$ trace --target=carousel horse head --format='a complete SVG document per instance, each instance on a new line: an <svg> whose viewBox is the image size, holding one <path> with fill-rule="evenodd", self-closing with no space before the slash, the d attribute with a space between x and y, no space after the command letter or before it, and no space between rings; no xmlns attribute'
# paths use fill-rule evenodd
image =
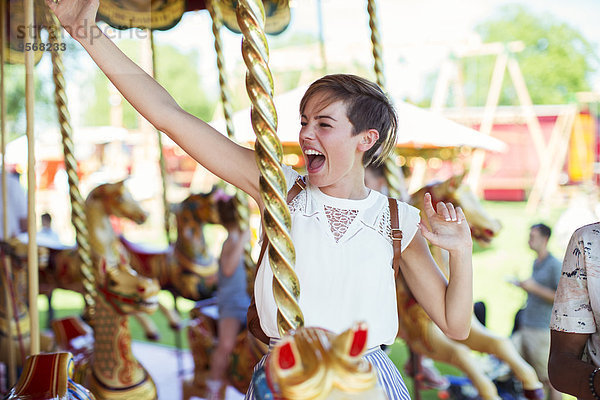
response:
<svg viewBox="0 0 600 400"><path fill-rule="evenodd" d="M460 206L462 209L470 226L472 238L483 246L488 245L501 229L501 225L500 221L490 216L484 209L479 200L467 184L463 184L464 173L462 174L453 176L444 181L431 184L424 187L411 196L411 203L418 208L422 210L423 195L427 192L431 194L433 205L440 201L447 202L451 202L456 206Z"/></svg>
<svg viewBox="0 0 600 400"><path fill-rule="evenodd" d="M368 361L362 358L367 346L367 326L363 323L357 323L351 328L337 336L331 332L320 328L300 328L283 338L273 349L267 357L264 367L257 371L259 378L254 388L258 398L266 398L265 395L272 394L276 398L284 398L290 400L321 400L339 398L384 400L386 396L377 382L377 372Z"/></svg>
<svg viewBox="0 0 600 400"><path fill-rule="evenodd" d="M144 223L147 217L147 213L142 209L137 201L135 201L132 195L125 186L124 181L120 181L116 183L108 183L100 185L93 189L89 194L86 200L86 205L91 206L100 203L104 212L108 215L113 215L117 217L130 219L139 224Z"/></svg>
<svg viewBox="0 0 600 400"><path fill-rule="evenodd" d="M204 234L204 224L220 224L220 219L217 204L222 194L222 190L214 188L211 192L207 193L192 194L174 208L177 224L177 240L175 244L174 254L178 267L172 269L173 276L172 281L177 287L181 295L189 299L198 300L210 297L216 288L218 268L217 260L208 252Z"/></svg>
<svg viewBox="0 0 600 400"><path fill-rule="evenodd" d="M144 313L153 313L158 307L158 295L160 288L156 279L151 279L140 275L130 267L126 261L122 260L115 265L109 266L105 260L101 260L101 265L97 273L97 288L99 293L116 312L123 315L141 312Z"/></svg>
<svg viewBox="0 0 600 400"><path fill-rule="evenodd" d="M94 400L95 398L88 390L73 381L74 364L72 354L65 352L59 353L38 354L27 357L23 370L17 383L8 395L7 400L51 399L64 400Z"/></svg>
<svg viewBox="0 0 600 400"><path fill-rule="evenodd" d="M220 223L220 219L217 204L223 193L222 189L213 188L210 192L204 193L192 194L176 206L175 210L177 225L178 240L183 240L187 246L194 247L193 244L200 241L204 243L204 236L202 230L206 223L212 224L216 224ZM192 252L195 250L186 247L186 251Z"/></svg>

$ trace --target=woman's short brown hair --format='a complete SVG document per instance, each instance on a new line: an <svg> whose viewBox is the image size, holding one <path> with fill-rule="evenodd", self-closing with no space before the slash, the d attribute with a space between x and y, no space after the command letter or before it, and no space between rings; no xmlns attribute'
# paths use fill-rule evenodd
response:
<svg viewBox="0 0 600 400"><path fill-rule="evenodd" d="M361 77L349 74L334 74L324 76L311 84L305 93L300 103L300 114L304 113L307 102L317 94L326 94L320 105L322 109L337 101L342 101L347 107L347 117L353 126L353 136L371 128L379 131L379 138L374 146L369 149L363 156L363 163L365 167L371 164L379 165L393 150L396 142L397 128L397 114L389 98L377 84Z"/></svg>

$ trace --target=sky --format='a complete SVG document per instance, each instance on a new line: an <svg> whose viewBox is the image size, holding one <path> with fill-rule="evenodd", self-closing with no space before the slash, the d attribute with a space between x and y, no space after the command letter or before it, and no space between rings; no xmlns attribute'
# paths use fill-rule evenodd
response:
<svg viewBox="0 0 600 400"><path fill-rule="evenodd" d="M428 76L437 72L441 63L452 49L478 40L473 27L493 17L501 6L523 5L536 14L549 15L576 28L600 50L600 0L529 0L520 2L501 0L380 0L376 2L388 90L394 90L399 96L419 99L423 94L423 87ZM365 0L321 0L323 15L324 35L327 58L333 60L346 58L346 62L372 63L370 36ZM176 44L183 49L197 48L208 61L200 67L203 74L216 77L209 17L206 11L187 14L175 29L157 35L157 42ZM293 35L299 32L309 32L318 35L318 0L292 0L292 19L289 27L282 35ZM240 35L223 33L228 60L240 57ZM594 78L592 84L596 91L600 91L600 71ZM293 63L299 64L315 62L298 57Z"/></svg>

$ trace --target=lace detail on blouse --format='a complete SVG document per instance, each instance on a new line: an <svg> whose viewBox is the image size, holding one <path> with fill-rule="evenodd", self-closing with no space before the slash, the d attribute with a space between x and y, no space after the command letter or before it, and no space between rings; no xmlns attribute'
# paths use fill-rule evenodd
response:
<svg viewBox="0 0 600 400"><path fill-rule="evenodd" d="M358 210L354 210L342 209L335 208L325 205L324 208L325 214L329 223L331 231L337 243L341 239L348 229L350 225L354 220L358 214Z"/></svg>
<svg viewBox="0 0 600 400"><path fill-rule="evenodd" d="M382 212L378 217L375 225L377 228L378 233L379 233L391 243L392 243L391 220L390 215L390 211L389 207L385 207Z"/></svg>
<svg viewBox="0 0 600 400"><path fill-rule="evenodd" d="M304 213L306 210L306 202L307 192L306 190L302 190L299 194L292 199L288 206L290 210L291 213L302 212Z"/></svg>

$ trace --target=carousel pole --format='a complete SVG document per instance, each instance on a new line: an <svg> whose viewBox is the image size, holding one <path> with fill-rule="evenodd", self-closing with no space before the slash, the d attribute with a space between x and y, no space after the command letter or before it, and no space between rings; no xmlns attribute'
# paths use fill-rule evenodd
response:
<svg viewBox="0 0 600 400"><path fill-rule="evenodd" d="M377 84L385 91L385 79L383 67L381 39L378 28L378 23L375 0L368 0L367 9L369 16L369 25L371 32L372 49L374 60L374 69ZM401 197L402 189L401 191L402 180L399 167L395 163L394 157L388 157L384 163L384 173L387 183L389 196L403 200Z"/></svg>
<svg viewBox="0 0 600 400"><path fill-rule="evenodd" d="M4 65L5 67L7 0L0 0L0 111L1 161L2 208L3 221L2 222L3 239L8 239L7 197L6 170L5 164L6 142L6 108L4 79L5 77ZM6 312L6 319L8 322L8 342L7 346L8 356L8 375L7 388L11 387L16 383L17 375L17 361L14 349L12 330L10 327L13 320L13 308L11 291L9 287L10 278L12 274L11 258L3 255L2 266L3 264L2 287L5 296Z"/></svg>
<svg viewBox="0 0 600 400"><path fill-rule="evenodd" d="M235 141L235 134L233 122L233 114L226 72L222 41L220 33L222 25L222 15L217 1L213 0L207 2L207 7L212 19L212 30L214 37L214 44L216 55L219 78L221 101L223 108L223 112L226 124L226 130L229 138ZM236 220L242 232L249 228L249 209L247 197L239 188L235 193L234 201ZM246 271L253 271L255 267L251 254L252 246L248 241L244 248L244 262ZM251 272L248 276L254 276Z"/></svg>
<svg viewBox="0 0 600 400"><path fill-rule="evenodd" d="M66 91L66 85L64 77L64 65L62 59L62 53L58 51L51 51L53 78L55 89L55 101L62 140L65 168L68 179L71 204L71 220L75 229L77 248L77 255L80 261L80 269L84 291L84 299L86 306L86 319L92 319L94 314L95 298L96 289L94 283L93 266L85 213L85 202L79 190L79 179L77 173L77 162L74 155L73 133L70 121ZM60 48L62 42L60 25L54 14L46 13L49 36L49 41Z"/></svg>
<svg viewBox="0 0 600 400"><path fill-rule="evenodd" d="M25 68L26 72L25 87L26 115L26 131L28 142L28 165L27 169L28 197L28 218L27 222L28 228L28 261L29 293L30 329L31 341L30 354L38 354L40 351L40 333L37 300L39 289L37 244L36 240L37 232L37 222L35 206L35 197L36 181L35 177L34 130L34 51L25 51ZM33 0L25 0L25 43L33 43L35 39L32 31L34 27L34 9Z"/></svg>
<svg viewBox="0 0 600 400"><path fill-rule="evenodd" d="M273 80L268 65L268 46L264 32L265 16L263 4L260 0L239 0L236 12L238 24L243 34L242 47L242 55L248 70L246 77L246 89L252 104L251 111L251 120L257 139L255 147L257 164L261 175L259 184L261 197L265 206L264 215L264 227L269 244L269 260L273 275L273 293L278 309L277 318L279 331L282 337L289 330L303 326L303 316L298 303L300 289L298 279L294 271L295 253L290 234L291 228L291 218L286 200L287 194L285 177L281 166L283 155L282 146L276 134L277 126L277 117L273 99Z"/></svg>

